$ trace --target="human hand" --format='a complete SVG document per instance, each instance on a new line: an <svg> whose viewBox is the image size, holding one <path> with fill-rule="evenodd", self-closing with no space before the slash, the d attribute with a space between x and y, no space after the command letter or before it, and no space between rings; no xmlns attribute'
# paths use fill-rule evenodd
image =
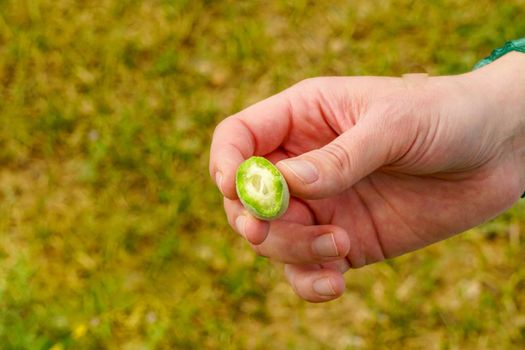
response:
<svg viewBox="0 0 525 350"><path fill-rule="evenodd" d="M484 68L464 75L429 78L423 75L411 75L400 78L358 77L318 78L307 80L225 119L216 129L211 146L210 172L224 196L224 206L230 225L247 239L257 253L285 263L286 276L297 294L307 300L315 302L331 300L341 295L344 289L343 273L351 267L358 267L415 250L487 221L511 206L525 189L525 90L525 55L510 54ZM278 220L268 223L254 218L244 210L235 192L235 172L239 164L252 155L264 156L276 164L287 180L292 197L287 213Z"/></svg>

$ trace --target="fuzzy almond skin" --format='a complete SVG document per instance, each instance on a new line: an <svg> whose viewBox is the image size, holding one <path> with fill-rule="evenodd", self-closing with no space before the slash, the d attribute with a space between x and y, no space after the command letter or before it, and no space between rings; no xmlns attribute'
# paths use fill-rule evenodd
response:
<svg viewBox="0 0 525 350"><path fill-rule="evenodd" d="M251 157L242 163L239 167L236 174L236 191L244 207L253 215L259 219L269 221L277 219L285 213L289 204L289 192L287 184L283 176L280 172L273 164L263 157Z"/></svg>

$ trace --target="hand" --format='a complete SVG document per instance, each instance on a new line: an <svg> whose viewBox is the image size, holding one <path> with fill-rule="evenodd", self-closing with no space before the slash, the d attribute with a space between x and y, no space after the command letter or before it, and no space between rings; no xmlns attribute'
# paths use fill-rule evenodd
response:
<svg viewBox="0 0 525 350"><path fill-rule="evenodd" d="M524 91L525 55L509 54L492 64L475 72L456 76L428 78L424 75L409 75L401 78L357 77L319 78L307 80L225 119L215 130L211 147L210 172L224 196L224 206L230 225L247 239L257 253L285 263L286 276L297 294L307 300L315 302L331 300L341 295L344 289L343 273L351 267L358 267L415 250L487 221L511 206L525 189L524 125L525 121ZM287 180L292 196L288 212L280 219L270 223L255 219L244 210L235 193L235 172L239 164L252 155L263 155L276 164Z"/></svg>

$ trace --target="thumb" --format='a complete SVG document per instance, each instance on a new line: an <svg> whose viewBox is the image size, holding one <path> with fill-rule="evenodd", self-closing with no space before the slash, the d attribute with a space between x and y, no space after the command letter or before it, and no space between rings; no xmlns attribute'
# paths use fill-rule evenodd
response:
<svg viewBox="0 0 525 350"><path fill-rule="evenodd" d="M291 194L306 199L319 199L338 194L349 188L361 179L389 162L392 154L391 133L383 132L384 128L364 122L359 123L339 136L330 143L321 148L278 162L277 166L284 176L290 189Z"/></svg>

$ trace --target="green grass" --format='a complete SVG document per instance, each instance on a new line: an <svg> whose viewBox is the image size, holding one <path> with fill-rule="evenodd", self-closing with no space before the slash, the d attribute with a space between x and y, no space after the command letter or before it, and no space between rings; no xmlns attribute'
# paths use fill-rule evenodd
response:
<svg viewBox="0 0 525 350"><path fill-rule="evenodd" d="M258 257L227 227L219 194L207 176L208 148L213 127L222 119L245 106L305 78L320 75L394 75L421 70L434 74L453 74L469 70L475 62L508 39L525 36L524 1L317 1L142 1L0 0L0 348L5 349L358 349L515 349L525 346L525 243L521 233L525 228L524 205L518 205L499 219L465 234L401 258L347 273L348 292L337 301L317 306L299 300L285 283L281 267Z"/></svg>

